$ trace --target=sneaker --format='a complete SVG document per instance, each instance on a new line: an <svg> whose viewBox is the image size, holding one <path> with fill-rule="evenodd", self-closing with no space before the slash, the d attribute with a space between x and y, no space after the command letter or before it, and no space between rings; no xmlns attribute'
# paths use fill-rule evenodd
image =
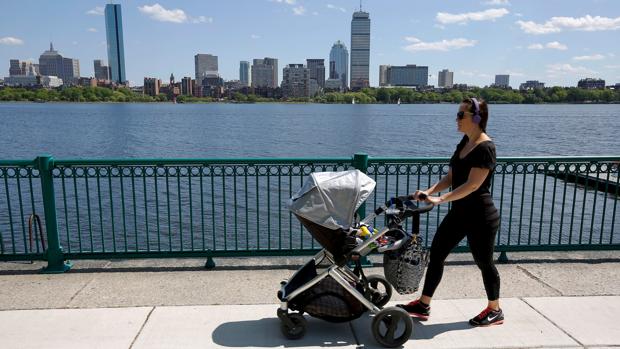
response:
<svg viewBox="0 0 620 349"><path fill-rule="evenodd" d="M424 306L418 299L407 304L401 304L395 305L401 308L408 312L411 316L419 319L422 321L427 321L430 314L430 306Z"/></svg>
<svg viewBox="0 0 620 349"><path fill-rule="evenodd" d="M504 315L501 309L497 310L497 311L487 307L487 308L483 310L480 314L473 318L469 320L470 325L475 326L484 327L494 325L498 325L503 324L504 319Z"/></svg>

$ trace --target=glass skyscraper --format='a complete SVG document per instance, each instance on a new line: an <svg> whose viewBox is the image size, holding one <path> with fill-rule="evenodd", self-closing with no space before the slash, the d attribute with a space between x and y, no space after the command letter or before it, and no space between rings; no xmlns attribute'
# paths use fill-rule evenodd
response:
<svg viewBox="0 0 620 349"><path fill-rule="evenodd" d="M370 22L369 13L361 11L354 12L351 23L351 80L350 87L354 90L369 86L369 70L370 48Z"/></svg>
<svg viewBox="0 0 620 349"><path fill-rule="evenodd" d="M349 56L347 48L345 44L341 41L337 41L332 47L330 52L329 59L330 62L329 67L329 79L340 79L342 83L341 86L345 90L348 86L348 64Z"/></svg>
<svg viewBox="0 0 620 349"><path fill-rule="evenodd" d="M242 85L245 86L249 86L249 81L250 63L247 61L240 61L239 75L239 79Z"/></svg>
<svg viewBox="0 0 620 349"><path fill-rule="evenodd" d="M126 75L124 59L124 49L121 8L121 4L107 4L105 8L105 18L106 28L107 46L108 62L111 73L111 80L121 84L126 82Z"/></svg>

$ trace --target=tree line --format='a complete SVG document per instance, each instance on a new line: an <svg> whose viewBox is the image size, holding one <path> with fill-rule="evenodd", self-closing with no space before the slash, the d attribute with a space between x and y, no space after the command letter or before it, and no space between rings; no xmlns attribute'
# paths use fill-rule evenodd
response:
<svg viewBox="0 0 620 349"><path fill-rule="evenodd" d="M550 103L620 103L620 89L595 89L589 90L572 87L554 87L524 91L508 89L487 88L476 88L465 90L427 91L417 91L410 88L365 88L358 92L327 92L311 98L295 98L279 99L267 98L251 94L232 93L222 100L230 102L248 103L265 102L286 102L344 104L351 104L353 100L360 104L378 103L382 104L399 103L458 103L465 98L474 97L481 97L490 103L525 104ZM6 87L0 90L0 101L83 102L162 102L169 101L168 95L163 94L153 97L125 88L110 89L103 87L73 87L53 89L30 89ZM177 96L177 101L183 103L212 102L216 100L208 97Z"/></svg>

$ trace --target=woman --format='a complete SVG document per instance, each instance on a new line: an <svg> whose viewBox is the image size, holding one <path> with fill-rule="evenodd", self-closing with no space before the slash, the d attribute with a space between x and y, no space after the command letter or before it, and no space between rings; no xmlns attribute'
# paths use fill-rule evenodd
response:
<svg viewBox="0 0 620 349"><path fill-rule="evenodd" d="M414 200L422 200L435 205L452 202L452 207L441 223L433 239L430 251L430 259L424 284L422 295L419 299L403 305L398 305L413 316L426 321L430 313L430 304L434 293L442 277L444 262L450 252L466 235L474 260L481 271L488 300L487 308L468 322L474 326L485 326L503 324L504 316L499 304L500 277L494 263L493 256L496 233L499 225L499 217L490 193L490 185L496 161L495 145L486 133L488 117L488 107L484 101L471 98L462 100L457 116L458 131L464 133L464 137L458 145L451 159L448 174L427 190L417 191L412 195ZM454 190L439 196L431 196L450 187Z"/></svg>

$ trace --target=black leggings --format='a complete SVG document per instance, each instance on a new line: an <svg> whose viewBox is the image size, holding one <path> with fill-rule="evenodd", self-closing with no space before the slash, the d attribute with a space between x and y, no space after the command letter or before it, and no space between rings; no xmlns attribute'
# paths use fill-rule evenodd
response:
<svg viewBox="0 0 620 349"><path fill-rule="evenodd" d="M494 263L493 256L496 234L499 224L499 216L492 203L476 210L453 207L444 218L433 239L430 251L430 258L422 295L432 297L442 278L445 260L453 248L466 236L474 259L481 272L488 300L495 300L499 299L500 283L500 278Z"/></svg>

